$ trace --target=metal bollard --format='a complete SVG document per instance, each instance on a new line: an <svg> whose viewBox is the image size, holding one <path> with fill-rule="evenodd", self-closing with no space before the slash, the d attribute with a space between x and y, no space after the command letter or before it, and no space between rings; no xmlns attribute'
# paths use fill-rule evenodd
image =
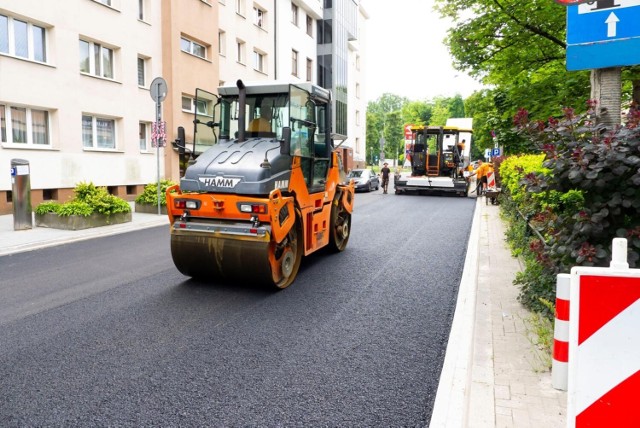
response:
<svg viewBox="0 0 640 428"><path fill-rule="evenodd" d="M558 274L556 285L556 305L554 327L553 358L552 361L552 386L556 389L567 391L568 387L568 371L569 349L569 321L570 299L570 274Z"/></svg>
<svg viewBox="0 0 640 428"><path fill-rule="evenodd" d="M14 223L14 230L21 230L32 229L33 222L31 200L30 177L29 161L22 159L11 159L11 172L12 192Z"/></svg>

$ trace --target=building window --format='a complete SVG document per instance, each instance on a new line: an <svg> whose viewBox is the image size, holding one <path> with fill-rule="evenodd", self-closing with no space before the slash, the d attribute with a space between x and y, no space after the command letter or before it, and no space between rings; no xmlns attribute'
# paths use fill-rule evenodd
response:
<svg viewBox="0 0 640 428"><path fill-rule="evenodd" d="M265 55L262 53L255 51L254 52L254 69L261 72L265 73Z"/></svg>
<svg viewBox="0 0 640 428"><path fill-rule="evenodd" d="M196 112L200 115L209 115L208 110L207 100L198 100L196 107L196 100L194 97L186 95L182 95L182 112L192 113Z"/></svg>
<svg viewBox="0 0 640 428"><path fill-rule="evenodd" d="M9 31L8 29L9 21L8 16L0 15L0 52L7 54L9 53L9 44L8 35Z"/></svg>
<svg viewBox="0 0 640 428"><path fill-rule="evenodd" d="M84 148L112 149L116 149L115 121L114 119L104 118L88 115L82 115L82 139Z"/></svg>
<svg viewBox="0 0 640 428"><path fill-rule="evenodd" d="M144 4L145 0L138 0L138 19L140 20L144 20L145 15Z"/></svg>
<svg viewBox="0 0 640 428"><path fill-rule="evenodd" d="M313 37L313 19L311 16L307 15L306 18L306 33L311 37Z"/></svg>
<svg viewBox="0 0 640 428"><path fill-rule="evenodd" d="M356 109L355 115L355 119L356 125L360 126L360 112L357 110Z"/></svg>
<svg viewBox="0 0 640 428"><path fill-rule="evenodd" d="M323 44L332 44L332 32L333 24L331 18L326 20L317 20L317 36L318 44L322 45Z"/></svg>
<svg viewBox="0 0 640 428"><path fill-rule="evenodd" d="M356 83L356 91L355 89L356 94L356 98L360 99L360 84L358 83Z"/></svg>
<svg viewBox="0 0 640 428"><path fill-rule="evenodd" d="M149 138L150 134L149 132L150 124L146 122L139 122L139 147L140 151L148 151L150 146L149 143Z"/></svg>
<svg viewBox="0 0 640 428"><path fill-rule="evenodd" d="M186 96L182 95L182 109L183 111L192 113L193 111L193 98Z"/></svg>
<svg viewBox="0 0 640 428"><path fill-rule="evenodd" d="M221 30L220 29L218 34L219 38L218 45L219 50L219 54L223 56L226 56L226 32Z"/></svg>
<svg viewBox="0 0 640 428"><path fill-rule="evenodd" d="M312 80L312 76L313 60L309 58L307 58L306 61L306 81L311 82Z"/></svg>
<svg viewBox="0 0 640 428"><path fill-rule="evenodd" d="M97 43L80 40L79 42L80 54L80 72L90 74L110 79L114 79L114 54L113 49L108 48Z"/></svg>
<svg viewBox="0 0 640 428"><path fill-rule="evenodd" d="M138 56L137 63L137 74L138 86L143 87L145 87L146 83L146 71L147 67L146 65L147 61L145 58L139 57Z"/></svg>
<svg viewBox="0 0 640 428"><path fill-rule="evenodd" d="M356 57L356 69L359 70L360 70L360 57L358 54Z"/></svg>
<svg viewBox="0 0 640 428"><path fill-rule="evenodd" d="M206 51L206 47L196 42L181 36L181 49L182 51L199 57L205 59L207 58Z"/></svg>
<svg viewBox="0 0 640 428"><path fill-rule="evenodd" d="M49 112L45 110L28 107L23 107L4 105L0 105L0 142L5 143L12 143L30 145L50 145L50 135Z"/></svg>
<svg viewBox="0 0 640 428"><path fill-rule="evenodd" d="M243 41L239 40L237 42L237 54L236 59L238 63L245 64L245 44Z"/></svg>
<svg viewBox="0 0 640 428"><path fill-rule="evenodd" d="M113 5L111 3L111 0L99 0L97 1L105 5L109 6Z"/></svg>
<svg viewBox="0 0 640 428"><path fill-rule="evenodd" d="M294 50L292 50L292 64L291 62L292 67L291 72L293 76L298 76L298 52Z"/></svg>
<svg viewBox="0 0 640 428"><path fill-rule="evenodd" d="M262 10L254 7L254 24L260 28L264 28L264 25L265 11Z"/></svg>
<svg viewBox="0 0 640 428"><path fill-rule="evenodd" d="M236 13L244 17L245 15L245 4L246 0L236 0Z"/></svg>
<svg viewBox="0 0 640 428"><path fill-rule="evenodd" d="M292 3L291 4L291 21L294 25L298 26L298 22L299 8L298 6Z"/></svg>
<svg viewBox="0 0 640 428"><path fill-rule="evenodd" d="M39 26L28 22L19 20L5 15L0 15L0 52L13 56L40 62L45 63L47 59L46 50L46 32L45 28Z"/></svg>

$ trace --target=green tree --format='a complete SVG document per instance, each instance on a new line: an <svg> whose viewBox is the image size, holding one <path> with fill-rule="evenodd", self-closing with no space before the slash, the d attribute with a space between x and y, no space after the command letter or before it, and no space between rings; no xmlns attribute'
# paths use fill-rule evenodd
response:
<svg viewBox="0 0 640 428"><path fill-rule="evenodd" d="M441 126L445 126L448 118L460 118L465 117L464 101L459 94L453 97L435 97L433 100L433 111L428 125Z"/></svg>
<svg viewBox="0 0 640 428"><path fill-rule="evenodd" d="M375 101L368 103L367 111L377 115L381 115L389 113L395 111L402 110L402 108L408 101L408 99L397 95L388 93L384 93Z"/></svg>
<svg viewBox="0 0 640 428"><path fill-rule="evenodd" d="M385 143L384 147L385 157L387 159L397 159L398 155L403 153L402 149L404 138L404 123L402 119L401 111L397 110L387 114L384 132Z"/></svg>
<svg viewBox="0 0 640 428"><path fill-rule="evenodd" d="M433 104L423 101L408 101L402 108L402 120L405 124L420 125L426 125L430 122L433 112Z"/></svg>
<svg viewBox="0 0 640 428"><path fill-rule="evenodd" d="M396 151L403 138L403 132L402 109L409 101L407 98L388 93L385 93L375 101L368 102L367 111L367 139L366 146L370 156L371 153L380 154L380 138L384 136L385 142L384 152L387 158L394 158Z"/></svg>
<svg viewBox="0 0 640 428"><path fill-rule="evenodd" d="M456 27L450 28L446 42L454 59L454 67L464 70L501 90L504 95L500 113L510 117L514 115L520 107L526 106L533 117L545 118L560 115L562 107L570 105L587 110L585 101L589 98L589 72L566 72L565 67L565 7L548 0L529 0L525 2L518 0L436 0L436 7L443 16L453 20Z"/></svg>
<svg viewBox="0 0 640 428"><path fill-rule="evenodd" d="M380 136L380 132L382 128L382 121L380 116L373 113L367 110L366 117L366 158L368 163L373 163L373 156L379 154L380 150L379 143Z"/></svg>
<svg viewBox="0 0 640 428"><path fill-rule="evenodd" d="M465 112L464 100L460 94L455 94L457 95L450 99L449 110L450 114L450 118L462 118L466 117Z"/></svg>

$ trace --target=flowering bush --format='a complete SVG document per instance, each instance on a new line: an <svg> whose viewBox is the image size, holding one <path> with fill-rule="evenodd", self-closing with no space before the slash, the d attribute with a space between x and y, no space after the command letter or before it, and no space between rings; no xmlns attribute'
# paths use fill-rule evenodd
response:
<svg viewBox="0 0 640 428"><path fill-rule="evenodd" d="M544 301L553 301L555 293L555 274L568 271L574 266L608 266L611 256L611 240L616 237L626 237L629 242L628 262L632 268L640 265L640 186L640 111L631 110L625 125L609 129L592 121L594 104L590 100L586 114L577 115L573 109L565 108L563 118L549 118L546 122L529 120L528 112L522 108L513 119L517 132L533 144L543 154L508 158L502 164L500 171L507 199L502 205L511 224L507 234L514 253L523 256L526 268L516 279L515 283L521 286L520 301L529 308L552 317L553 313L544 305Z"/></svg>
<svg viewBox="0 0 640 428"><path fill-rule="evenodd" d="M616 237L624 237L630 240L628 261L634 268L640 259L640 218L637 214L640 207L640 115L635 109L630 113L626 125L608 129L591 121L594 103L590 101L587 113L577 116L573 109L565 108L562 120L552 118L546 123L528 121L526 111L522 110L513 119L520 133L526 135L545 155L544 167L549 169L550 174L536 173L526 176L524 181L527 191L545 197L539 198L539 209L546 208L552 213L543 224L548 233L549 256L555 261L560 271L567 272L573 265L608 266L611 255L611 240Z"/></svg>

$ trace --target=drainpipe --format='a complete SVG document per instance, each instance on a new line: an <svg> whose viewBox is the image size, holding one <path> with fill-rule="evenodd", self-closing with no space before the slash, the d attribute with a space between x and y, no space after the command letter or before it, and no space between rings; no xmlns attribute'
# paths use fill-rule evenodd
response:
<svg viewBox="0 0 640 428"><path fill-rule="evenodd" d="M278 80L278 64L277 59L278 61L277 34L277 22L278 24L277 15L277 6L278 0L274 0L274 13L273 11L274 19L274 56L274 80Z"/></svg>

